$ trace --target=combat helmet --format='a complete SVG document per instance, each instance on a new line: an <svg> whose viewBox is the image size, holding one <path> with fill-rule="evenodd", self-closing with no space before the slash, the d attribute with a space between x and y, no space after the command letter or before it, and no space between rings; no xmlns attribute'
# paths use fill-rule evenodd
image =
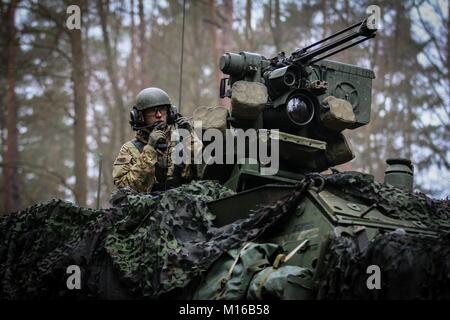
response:
<svg viewBox="0 0 450 320"><path fill-rule="evenodd" d="M134 130L139 130L146 127L146 125L143 114L144 110L152 108L159 106L165 105L169 106L168 115L168 124L172 121L173 117L172 115L173 111L173 107L169 96L166 92L161 89L154 87L150 87L144 89L140 91L136 97L136 101L131 110L130 115L130 124Z"/></svg>

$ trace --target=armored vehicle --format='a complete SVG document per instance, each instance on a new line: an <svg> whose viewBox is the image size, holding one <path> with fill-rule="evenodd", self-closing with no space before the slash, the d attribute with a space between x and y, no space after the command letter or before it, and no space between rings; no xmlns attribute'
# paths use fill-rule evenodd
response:
<svg viewBox="0 0 450 320"><path fill-rule="evenodd" d="M372 70L327 60L331 55L374 37L376 32L365 20L309 46L295 51L289 56L282 52L269 60L256 52L225 53L220 60L220 69L230 77L221 81L221 96L231 99L231 109L220 107L200 107L194 113L194 124L201 121L200 134L209 157L198 169L200 180L168 190L140 194L130 189L120 189L111 198L112 208L96 210L78 207L66 201L55 199L0 218L0 299L47 299L64 298L87 299L178 298L195 299L381 299L450 298L450 208L448 200L436 200L413 190L413 165L408 159L388 159L384 182L377 182L371 175L355 172L340 172L332 168L355 157L342 131L356 129L370 122L372 81L375 76ZM209 138L220 135L230 137L225 143Z"/></svg>
<svg viewBox="0 0 450 320"><path fill-rule="evenodd" d="M221 81L221 98L231 98L231 108L228 112L220 108L198 109L196 120L202 121L203 129L217 128L221 130L254 129L259 132L245 146L274 142L271 152L279 152L278 171L273 174L263 174L267 164L244 153L239 164L232 165L211 163L202 168L203 179L217 180L237 193L211 202L207 205L216 216L215 225L219 227L247 218L263 206L296 201L290 195L300 188L303 195L298 199L289 217L282 219L253 242L244 244L238 249L233 250L216 262L197 291L195 298L205 299L264 298L298 299L311 298L407 298L430 297L442 295L448 298L449 288L439 282L449 270L440 263L449 264L448 249L439 259L435 248L443 248L442 236L449 231L447 202L434 202L421 194L413 194L413 165L408 159L388 158L384 182L376 182L371 175L354 172L339 172L331 167L350 161L355 156L342 131L356 129L370 122L372 81L375 77L373 70L324 59L334 54L375 36L376 30L369 29L365 20L305 48L297 50L288 57L282 52L270 60L255 52L225 53L220 60L220 70L229 76ZM431 276L434 268L442 270L441 276ZM317 174L331 168L332 174Z"/></svg>

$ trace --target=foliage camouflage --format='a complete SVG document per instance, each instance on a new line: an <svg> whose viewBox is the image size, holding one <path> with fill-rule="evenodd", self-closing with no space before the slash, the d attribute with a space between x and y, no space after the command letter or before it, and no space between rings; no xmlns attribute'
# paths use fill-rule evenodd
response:
<svg viewBox="0 0 450 320"><path fill-rule="evenodd" d="M343 172L326 177L326 184L335 188L345 195L350 195L358 198L367 204L381 209L385 215L397 219L414 221L430 228L438 229L444 225L449 227L450 213L450 205L448 199L444 200L433 199L420 192L413 193L409 193L393 186L375 181L371 175L358 172Z"/></svg>
<svg viewBox="0 0 450 320"><path fill-rule="evenodd" d="M207 207L206 203L234 193L212 181L194 182L165 192L137 193L129 189L121 189L111 197L113 208L98 210L80 208L70 203L54 199L4 217L0 220L0 297L8 299L41 299L61 297L90 298L132 298L189 297L193 290L181 290L194 287L213 263L227 250L241 247L243 243L255 240L270 227L283 220L298 206L307 188L320 185L338 190L343 195L356 196L370 205L375 204L389 216L419 221L436 229L440 223L449 222L449 200L433 200L421 193L412 194L375 181L370 176L353 172L347 172L323 176L316 174L302 180L293 193L271 205L260 208L248 217L220 228L213 227L214 217ZM396 232L378 235L363 252L357 252L351 240L346 238L331 238L322 273L316 278L317 298L387 298L398 297L407 289L407 297L449 297L449 241L445 233L437 240L416 238ZM358 296L355 279L367 277L366 268L368 263L387 268L389 275L382 284L390 290ZM66 267L72 264L80 265L82 272L82 290L66 290ZM394 278L395 271L400 269L400 277ZM418 275L413 282L409 274ZM404 283L410 284L411 288L404 289Z"/></svg>
<svg viewBox="0 0 450 320"><path fill-rule="evenodd" d="M350 238L342 237L332 237L322 269L324 272L318 278L316 285L318 299L386 299L390 300L405 299L450 299L450 239L448 235L436 240L409 236L399 231L394 231L383 235L378 235L365 250L359 252L354 242ZM366 281L373 272L368 274L366 269L371 265L377 265L382 271L380 279L380 290L367 290Z"/></svg>
<svg viewBox="0 0 450 320"><path fill-rule="evenodd" d="M294 209L302 193L306 188L306 181L287 200L259 210L248 218L220 228L214 228L212 224L213 216L207 209L206 202L233 194L230 190L212 182L202 181L189 184L165 192L145 193L138 194L130 189L120 189L112 198L114 208L99 210L82 209L61 200L53 200L4 217L0 221L1 239L0 263L1 297L11 299L51 298L72 295L83 297L112 298L151 298L188 285L191 280L200 275L225 251L256 238L266 229ZM82 290L66 290L66 267L73 264L80 266L82 273Z"/></svg>
<svg viewBox="0 0 450 320"><path fill-rule="evenodd" d="M450 240L448 232L450 217L450 203L448 199L442 200L433 199L419 192L413 194L386 184L374 181L372 176L356 172L346 172L332 175L326 178L326 184L340 190L344 195L350 195L361 199L368 205L372 205L382 210L385 215L397 219L413 221L423 226L439 231L444 226L448 227L446 233L443 229L440 237L436 239L408 235L402 230L377 235L364 250L359 251L358 247L353 239L347 237L331 235L329 241L328 248L320 274L316 275L317 299L450 299ZM381 284L381 290L367 290L366 281L368 277L367 268L371 265L378 265L382 271Z"/></svg>

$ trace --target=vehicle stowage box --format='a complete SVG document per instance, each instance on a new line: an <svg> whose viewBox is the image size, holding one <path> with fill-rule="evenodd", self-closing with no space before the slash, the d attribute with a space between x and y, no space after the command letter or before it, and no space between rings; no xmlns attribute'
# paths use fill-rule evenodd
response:
<svg viewBox="0 0 450 320"><path fill-rule="evenodd" d="M322 80L328 82L328 88L325 94L319 96L319 102L331 95L348 101L352 104L356 117L356 123L355 128L366 124L370 121L371 105L371 97L372 81L375 77L374 73L372 70L356 66L327 60L323 60L313 65L310 80Z"/></svg>

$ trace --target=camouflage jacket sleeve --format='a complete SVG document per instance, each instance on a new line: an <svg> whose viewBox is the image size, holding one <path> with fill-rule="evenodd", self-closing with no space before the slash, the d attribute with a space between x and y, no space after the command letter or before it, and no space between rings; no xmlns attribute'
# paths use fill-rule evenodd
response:
<svg viewBox="0 0 450 320"><path fill-rule="evenodd" d="M157 161L157 152L153 147L146 145L142 153L139 153L138 149L130 142L123 145L114 163L113 170L113 182L118 187L130 187L139 192L149 192L155 182L155 165Z"/></svg>

